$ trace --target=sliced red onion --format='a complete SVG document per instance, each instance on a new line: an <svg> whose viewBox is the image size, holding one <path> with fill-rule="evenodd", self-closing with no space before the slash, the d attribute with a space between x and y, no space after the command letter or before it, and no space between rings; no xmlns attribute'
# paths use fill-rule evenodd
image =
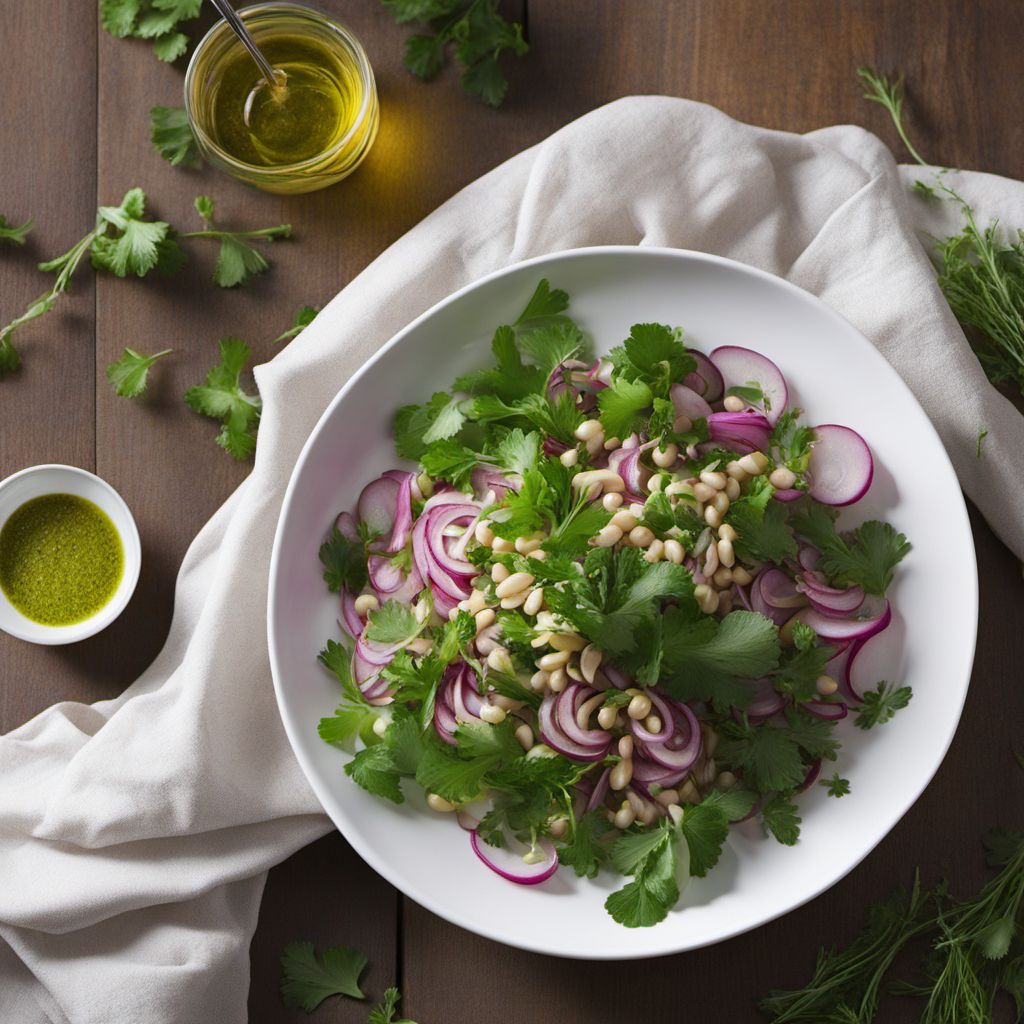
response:
<svg viewBox="0 0 1024 1024"><path fill-rule="evenodd" d="M588 729L580 726L576 716L581 705L587 700L597 695L598 691L591 687L578 683L573 683L558 695L555 702L555 721L560 731L575 744L588 748L599 748L603 751L607 749L610 743L610 736L603 730Z"/></svg>
<svg viewBox="0 0 1024 1024"><path fill-rule="evenodd" d="M533 885L541 883L553 875L558 867L558 855L552 843L546 837L538 840L538 847L543 850L544 856L538 863L530 864L523 860L521 854L516 853L514 846L521 846L514 838L504 847L492 847L480 840L477 831L473 830L470 835L472 849L483 863L504 879L522 885Z"/></svg>
<svg viewBox="0 0 1024 1024"><path fill-rule="evenodd" d="M363 488L357 503L357 513L360 520L367 525L371 532L383 538L390 537L396 518L400 485L398 481L387 475L383 475Z"/></svg>
<svg viewBox="0 0 1024 1024"><path fill-rule="evenodd" d="M753 611L753 609L748 592L748 588L745 588L735 583L732 590L739 601L747 611Z"/></svg>
<svg viewBox="0 0 1024 1024"><path fill-rule="evenodd" d="M603 759L611 743L611 737L605 734L606 741L602 747L586 745L575 742L562 730L556 718L556 705L559 695L548 693L542 702L538 714L538 727L540 735L544 742L555 751L572 760L585 762L598 761Z"/></svg>
<svg viewBox="0 0 1024 1024"><path fill-rule="evenodd" d="M811 496L823 504L834 506L845 506L860 500L869 489L873 478L873 459L868 445L858 433L850 428L834 424L825 424L814 428L816 440L811 452L807 473Z"/></svg>
<svg viewBox="0 0 1024 1024"><path fill-rule="evenodd" d="M399 644L383 644L366 639L363 633L357 640L355 649L356 655L369 664L376 666L383 666L390 663L400 646Z"/></svg>
<svg viewBox="0 0 1024 1024"><path fill-rule="evenodd" d="M412 527L412 484L416 475L412 473L401 473L396 497L394 520L390 538L386 548L387 552L394 554L402 550L408 542Z"/></svg>
<svg viewBox="0 0 1024 1024"><path fill-rule="evenodd" d="M658 785L664 788L672 788L685 777L689 769L668 769L652 761L644 755L642 751L635 749L633 760L634 767L632 779L632 784L648 793L651 786Z"/></svg>
<svg viewBox="0 0 1024 1024"><path fill-rule="evenodd" d="M863 604L865 597L863 589L856 586L843 589L839 589L828 586L823 577L814 571L805 571L798 579L796 587L808 597L813 608L822 613L834 617L845 617L855 614Z"/></svg>
<svg viewBox="0 0 1024 1024"><path fill-rule="evenodd" d="M389 593L377 595L383 600L394 600L404 604L413 604L425 586L424 582L416 566L412 565L409 573L403 576L403 580L399 588Z"/></svg>
<svg viewBox="0 0 1024 1024"><path fill-rule="evenodd" d="M685 416L692 421L700 419L709 419L713 411L707 400L694 390L684 384L673 384L669 390L669 395L678 416Z"/></svg>
<svg viewBox="0 0 1024 1024"><path fill-rule="evenodd" d="M542 446L543 453L550 458L556 458L569 449L569 446L558 440L550 436L545 436Z"/></svg>
<svg viewBox="0 0 1024 1024"><path fill-rule="evenodd" d="M393 564L389 557L381 555L371 555L368 559L368 567L370 583L379 594L388 594L399 589L405 580L405 575L400 567Z"/></svg>
<svg viewBox="0 0 1024 1024"><path fill-rule="evenodd" d="M674 725L673 734L667 741L660 743L637 742L646 757L665 768L680 771L688 770L697 759L701 749L701 734L699 724L695 715L685 704L667 698L666 703L670 711Z"/></svg>
<svg viewBox="0 0 1024 1024"><path fill-rule="evenodd" d="M692 349L688 352L694 359L696 363L696 370L685 378L683 383L699 394L709 403L719 400L724 395L724 382L721 373L712 361L701 352ZM694 377L703 384L703 388L694 385L690 380Z"/></svg>
<svg viewBox="0 0 1024 1024"><path fill-rule="evenodd" d="M340 597L342 621L344 627L354 640L362 634L365 624L364 620L355 609L355 598L348 590L343 588Z"/></svg>
<svg viewBox="0 0 1024 1024"><path fill-rule="evenodd" d="M574 371L584 371L581 375L584 380L589 380L588 372L589 368L587 364L579 360L569 359L558 364L552 372L548 384L548 394L551 399L556 399L562 394L574 389L573 384Z"/></svg>
<svg viewBox="0 0 1024 1024"><path fill-rule="evenodd" d="M474 492L481 500L490 490L494 493L496 501L501 501L506 495L508 491L517 489L510 478L495 468L487 466L477 466L472 472L471 481Z"/></svg>
<svg viewBox="0 0 1024 1024"><path fill-rule="evenodd" d="M634 686L635 684L631 677L619 669L609 664L602 664L601 668L606 677L615 688L622 690L627 689Z"/></svg>
<svg viewBox="0 0 1024 1024"><path fill-rule="evenodd" d="M781 502L788 503L792 502L804 496L805 492L795 488L782 489L775 490L772 495L773 499Z"/></svg>
<svg viewBox="0 0 1024 1024"><path fill-rule="evenodd" d="M774 362L763 355L750 349L738 346L721 346L710 353L710 360L719 370L727 387L757 385L765 397L765 412L770 424L774 425L785 410L788 402L788 391L784 376Z"/></svg>
<svg viewBox="0 0 1024 1024"><path fill-rule="evenodd" d="M750 592L750 601L752 609L780 626L793 616L795 610L803 605L805 600L798 592L795 584L781 569L769 568L760 572L751 585Z"/></svg>
<svg viewBox="0 0 1024 1024"><path fill-rule="evenodd" d="M818 718L831 721L837 721L846 717L848 713L846 704L841 702L830 702L813 700L802 703L801 707L810 714Z"/></svg>
<svg viewBox="0 0 1024 1024"><path fill-rule="evenodd" d="M379 675L380 666L369 662L359 656L358 650L353 654L352 669L355 680L360 687L362 689Z"/></svg>
<svg viewBox="0 0 1024 1024"><path fill-rule="evenodd" d="M424 514L416 522L413 529L413 554L416 567L423 579L431 583L436 603L441 614L448 614L441 611L442 604L450 608L469 597L469 580L478 572L468 561L469 572L454 575L441 566L436 556L434 544L443 550L443 536L430 515Z"/></svg>
<svg viewBox="0 0 1024 1024"><path fill-rule="evenodd" d="M456 819L461 828L468 832L474 832L478 827L481 821L477 817L461 809L456 812Z"/></svg>
<svg viewBox="0 0 1024 1024"><path fill-rule="evenodd" d="M813 786L819 775L822 765L821 758L814 761L810 767L804 779L795 791L801 793L805 792Z"/></svg>
<svg viewBox="0 0 1024 1024"><path fill-rule="evenodd" d="M754 682L755 695L751 703L746 710L747 718L753 722L765 721L784 709L786 703L785 698L776 691L770 678L762 678Z"/></svg>
<svg viewBox="0 0 1024 1024"><path fill-rule="evenodd" d="M339 532L349 540L355 542L360 542L360 538L356 521L354 517L348 511L342 511L337 517L335 521L335 525Z"/></svg>
<svg viewBox="0 0 1024 1024"><path fill-rule="evenodd" d="M802 543L798 546L797 561L802 570L811 571L816 569L821 557L821 553L815 548L808 544Z"/></svg>
<svg viewBox="0 0 1024 1024"><path fill-rule="evenodd" d="M630 718L629 725L634 737L647 743L655 744L664 743L672 737L675 727L673 715L671 710L663 699L648 688L647 695L651 702L653 712L655 712L663 724L659 733L653 733L646 728L641 721Z"/></svg>
<svg viewBox="0 0 1024 1024"><path fill-rule="evenodd" d="M744 454L766 450L769 444L771 431L770 422L759 412L713 412L707 419L710 438L716 444Z"/></svg>
<svg viewBox="0 0 1024 1024"><path fill-rule="evenodd" d="M892 616L890 603L886 600L881 610L874 614L875 609L866 600L862 610L867 612L871 617L844 619L839 619L823 614L811 607L800 611L800 619L813 629L822 640L831 643L835 641L864 641L882 631L890 624Z"/></svg>
<svg viewBox="0 0 1024 1024"><path fill-rule="evenodd" d="M592 792L590 794L585 806L584 813L588 813L601 805L608 791L609 785L611 768L607 767L603 771L597 781Z"/></svg>
<svg viewBox="0 0 1024 1024"><path fill-rule="evenodd" d="M633 446L629 448L621 447L610 453L608 457L608 467L621 476L629 492L638 497L646 489L651 473L640 461L640 456L643 452L652 448L656 445L658 441L650 441L642 445ZM641 496L640 503L644 502Z"/></svg>

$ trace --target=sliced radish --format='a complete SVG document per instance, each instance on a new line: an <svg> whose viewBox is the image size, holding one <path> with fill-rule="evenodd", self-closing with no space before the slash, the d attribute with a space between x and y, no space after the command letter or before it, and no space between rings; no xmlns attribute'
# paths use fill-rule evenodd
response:
<svg viewBox="0 0 1024 1024"><path fill-rule="evenodd" d="M774 425L785 410L788 400L788 391L784 377L774 362L757 352L740 346L722 346L710 353L710 360L721 373L727 387L757 385L765 397L765 414L770 424Z"/></svg>
<svg viewBox="0 0 1024 1024"><path fill-rule="evenodd" d="M825 424L814 428L816 440L811 453L807 474L811 496L823 504L834 506L845 506L860 500L867 492L872 482L874 469L871 451L861 435L850 428L834 424Z"/></svg>
<svg viewBox="0 0 1024 1024"><path fill-rule="evenodd" d="M385 475L365 486L359 497L357 505L358 518L367 525L372 533L385 537L389 536L396 518L397 502L400 486L398 481Z"/></svg>
<svg viewBox="0 0 1024 1024"><path fill-rule="evenodd" d="M508 881L523 885L533 885L543 882L554 874L558 867L558 855L552 843L546 838L538 839L536 850L531 850L513 837L506 837L506 845L502 847L489 846L479 839L477 831L473 830L470 835L472 849L479 859L493 871Z"/></svg>

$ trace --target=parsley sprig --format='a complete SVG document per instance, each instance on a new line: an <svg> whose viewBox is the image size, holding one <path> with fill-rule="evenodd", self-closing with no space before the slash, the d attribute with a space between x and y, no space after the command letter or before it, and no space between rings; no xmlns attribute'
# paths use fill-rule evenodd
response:
<svg viewBox="0 0 1024 1024"><path fill-rule="evenodd" d="M0 213L0 241L9 242L12 244L21 246L25 244L26 238L33 225L33 221L31 218L20 225L13 225Z"/></svg>
<svg viewBox="0 0 1024 1024"><path fill-rule="evenodd" d="M199 17L202 0L100 0L100 12L102 25L106 31L118 38L132 37L152 40L154 53L161 61L172 62L184 54L190 40L182 28L183 23Z"/></svg>

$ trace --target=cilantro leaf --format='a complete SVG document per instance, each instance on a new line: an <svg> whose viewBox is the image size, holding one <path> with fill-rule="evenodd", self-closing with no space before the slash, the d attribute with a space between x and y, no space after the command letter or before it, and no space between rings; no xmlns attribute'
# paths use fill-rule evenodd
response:
<svg viewBox="0 0 1024 1024"><path fill-rule="evenodd" d="M278 238L288 238L291 234L291 224L283 224L267 228L242 231L230 231L216 227L214 202L209 196L198 196L194 201L195 208L207 225L204 229L186 233L183 237L207 238L218 239L221 243L212 280L220 287L228 288L247 283L252 277L269 270L269 263L263 254L248 243L247 239L258 239L270 242Z"/></svg>
<svg viewBox="0 0 1024 1024"><path fill-rule="evenodd" d="M503 325L496 329L491 346L496 364L494 368L474 371L457 378L453 386L455 391L466 391L495 398L504 403L514 403L530 394L542 391L547 383L547 374L540 367L524 365L513 326Z"/></svg>
<svg viewBox="0 0 1024 1024"><path fill-rule="evenodd" d="M821 551L822 557L819 567L833 583L850 586L859 585L869 594L883 596L892 580L895 567L912 549L903 534L898 532L889 524L873 520L865 522L845 537L835 531L834 515L823 506L813 503L792 515L791 524L797 533L805 537Z"/></svg>
<svg viewBox="0 0 1024 1024"><path fill-rule="evenodd" d="M537 432L524 433L520 428L514 428L503 435L496 447L494 454L495 459L506 472L521 475L530 470L536 469L540 458L541 437Z"/></svg>
<svg viewBox="0 0 1024 1024"><path fill-rule="evenodd" d="M838 772L834 772L832 778L819 780L819 785L823 786L827 789L829 797L840 798L851 791L849 780L840 776Z"/></svg>
<svg viewBox="0 0 1024 1024"><path fill-rule="evenodd" d="M349 649L333 640L329 640L318 656L318 662L334 675L342 688L343 698L333 716L321 718L318 724L318 734L323 741L331 743L342 743L358 733L369 742L376 742L376 736L372 734L372 726L378 716L376 710L370 707L352 676L351 667L352 654Z"/></svg>
<svg viewBox="0 0 1024 1024"><path fill-rule="evenodd" d="M319 558L324 567L324 579L330 591L337 592L344 588L354 595L359 594L366 585L368 578L367 556L365 545L361 540L353 541L347 537L335 526L326 540L319 550Z"/></svg>
<svg viewBox="0 0 1024 1024"><path fill-rule="evenodd" d="M126 346L121 359L109 365L106 370L107 379L113 386L117 396L133 398L143 394L146 389L149 368L159 359L171 353L171 349L163 350L152 355L143 355Z"/></svg>
<svg viewBox="0 0 1024 1024"><path fill-rule="evenodd" d="M642 380L632 381L624 377L613 378L611 385L599 392L597 398L600 411L600 420L606 436L623 438L642 429L645 411L651 407L653 399L651 388Z"/></svg>
<svg viewBox="0 0 1024 1024"><path fill-rule="evenodd" d="M799 837L801 820L798 814L796 805L784 793L776 793L763 804L761 810L761 817L766 829L773 835L776 840L784 845L795 845Z"/></svg>
<svg viewBox="0 0 1024 1024"><path fill-rule="evenodd" d="M524 309L515 322L515 326L538 326L542 324L563 322L569 319L561 316L569 306L569 296L564 290L551 288L548 279L541 279Z"/></svg>
<svg viewBox="0 0 1024 1024"><path fill-rule="evenodd" d="M399 783L401 775L396 769L393 756L386 744L382 743L368 747L356 753L352 760L345 765L345 772L359 785L368 792L397 804L403 803L405 798Z"/></svg>
<svg viewBox="0 0 1024 1024"><path fill-rule="evenodd" d="M744 817L753 806L756 795L740 787L727 791L713 791L699 804L685 807L680 829L689 849L690 863L690 874L695 877L703 877L717 864L729 832L729 822Z"/></svg>
<svg viewBox="0 0 1024 1024"><path fill-rule="evenodd" d="M382 1005L371 1010L367 1020L367 1024L415 1024L415 1022L407 1019L395 1020L394 1016L397 1011L397 1005L401 998L399 990L394 987L390 987L385 990Z"/></svg>
<svg viewBox="0 0 1024 1024"><path fill-rule="evenodd" d="M560 364L569 359L576 358L585 353L586 346L582 332L574 323L566 318L564 321L534 328L522 334L519 340L519 346L543 372L546 381Z"/></svg>
<svg viewBox="0 0 1024 1024"><path fill-rule="evenodd" d="M430 443L421 454L419 460L424 471L432 477L448 481L461 490L470 490L472 472L480 462L480 454L453 440L445 439Z"/></svg>
<svg viewBox="0 0 1024 1024"><path fill-rule="evenodd" d="M437 740L428 743L416 771L416 780L424 790L435 793L455 803L473 799L480 793L486 774L516 759L523 759L524 753L514 735L514 724L511 719L496 725L461 723L456 730L456 744L454 748Z"/></svg>
<svg viewBox="0 0 1024 1024"><path fill-rule="evenodd" d="M388 600L378 609L370 611L368 615L368 623L365 633L367 639L378 643L389 644L405 642L418 633L421 625L412 607L399 601Z"/></svg>
<svg viewBox="0 0 1024 1024"><path fill-rule="evenodd" d="M667 610L664 620L663 664L666 672L665 689L680 700L711 700L718 711L747 707L753 696L753 689L742 680L759 678L771 672L778 664L779 646L777 629L772 622L759 614L743 610L731 612L720 620L709 617L694 618L681 608Z"/></svg>
<svg viewBox="0 0 1024 1024"><path fill-rule="evenodd" d="M726 515L726 522L736 530L737 536L734 546L741 560L749 562L769 561L779 564L796 557L797 545L792 531L787 522L788 513L784 503L770 500L774 490L765 477L756 477L752 484L750 492L731 503Z"/></svg>
<svg viewBox="0 0 1024 1024"><path fill-rule="evenodd" d="M614 371L613 385L618 380L629 382L642 382L648 385L652 395L666 400L671 384L682 379L686 374L696 369L696 362L679 339L679 333L660 323L633 324L628 340L610 353ZM621 438L626 434L617 433Z"/></svg>
<svg viewBox="0 0 1024 1024"><path fill-rule="evenodd" d="M320 311L318 307L308 306L302 306L295 315L292 326L281 334L275 339L275 343L281 343L295 337L305 329L316 317Z"/></svg>
<svg viewBox="0 0 1024 1024"><path fill-rule="evenodd" d="M197 143L188 121L185 109L180 107L154 106L150 111L151 142L161 157L173 166L195 167L202 163Z"/></svg>
<svg viewBox="0 0 1024 1024"><path fill-rule="evenodd" d="M346 946L337 946L325 950L322 958L317 958L313 942L293 942L286 946L280 961L282 973L280 988L285 1007L289 1009L303 1009L309 1014L325 999L333 995L344 995L357 999L364 999L365 995L359 987L359 977L369 961L366 956Z"/></svg>
<svg viewBox="0 0 1024 1024"><path fill-rule="evenodd" d="M815 436L813 428L797 423L803 411L798 408L792 408L783 413L777 421L770 436L769 449L777 465L782 465L787 467L800 477L807 471Z"/></svg>
<svg viewBox="0 0 1024 1024"><path fill-rule="evenodd" d="M680 859L677 844L678 832L667 823L650 831L652 835L641 843L631 844L619 852L619 864L631 863L634 880L608 897L604 905L612 918L627 927L649 927L661 921L678 901L680 892L676 874L681 861L688 870L688 849L684 846L687 856ZM631 834L619 839L612 849L612 859L616 857L615 849L622 843L635 837ZM633 855L642 847L648 847L643 856L633 862Z"/></svg>
<svg viewBox="0 0 1024 1024"><path fill-rule="evenodd" d="M817 679L824 674L826 665L836 653L834 648L827 646L796 647L794 650L785 654L778 668L774 673L775 679L774 685L779 692L789 696L798 703L818 699Z"/></svg>
<svg viewBox="0 0 1024 1024"><path fill-rule="evenodd" d="M799 708L792 708L786 711L789 739L800 747L811 760L821 759L835 761L839 744L834 737L835 721L818 718Z"/></svg>
<svg viewBox="0 0 1024 1024"><path fill-rule="evenodd" d="M0 215L0 241L7 241L17 245L24 245L26 237L31 229L34 221L31 218L19 226L15 226L9 223L3 215Z"/></svg>
<svg viewBox="0 0 1024 1024"><path fill-rule="evenodd" d="M153 39L155 56L164 61L174 61L186 51L189 36L179 30L182 22L195 19L199 15L201 0L100 0L101 22L106 31L119 38L132 37Z"/></svg>
<svg viewBox="0 0 1024 1024"><path fill-rule="evenodd" d="M157 266L168 272L179 269L183 262L183 257L169 224L164 221L144 221L146 197L142 189L133 187L124 196L120 206L99 206L97 213L97 231L91 245L91 262L96 269L107 269L120 278L132 273L141 278ZM55 260L43 269L55 269Z"/></svg>
<svg viewBox="0 0 1024 1024"><path fill-rule="evenodd" d="M573 869L577 876L592 878L597 876L600 866L608 860L608 853L605 847L600 843L600 839L611 830L611 825L601 813L595 810L590 812L577 821L570 837L558 846L560 863Z"/></svg>
<svg viewBox="0 0 1024 1024"><path fill-rule="evenodd" d="M244 459L255 450L256 436L262 405L258 395L250 395L242 389L240 381L241 373L251 356L251 350L240 338L226 337L218 341L221 361L209 371L204 384L192 387L184 395L186 403L196 412L222 421L222 426L216 442L237 459Z"/></svg>
<svg viewBox="0 0 1024 1024"><path fill-rule="evenodd" d="M907 706L912 698L912 689L908 686L897 687L883 680L879 682L876 689L863 693L863 703L856 711L855 725L859 728L867 730L876 725L884 724L892 719L897 711Z"/></svg>
<svg viewBox="0 0 1024 1024"><path fill-rule="evenodd" d="M802 758L800 748L790 737L786 729L768 724L755 726L725 722L720 727L723 737L716 753L718 762L741 774L745 782L759 793L794 790L803 781L807 770Z"/></svg>

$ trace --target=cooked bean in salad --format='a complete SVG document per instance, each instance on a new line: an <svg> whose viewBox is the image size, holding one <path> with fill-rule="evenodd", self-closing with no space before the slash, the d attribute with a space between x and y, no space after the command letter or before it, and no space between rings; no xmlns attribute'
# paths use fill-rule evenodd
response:
<svg viewBox="0 0 1024 1024"><path fill-rule="evenodd" d="M654 926L677 903L686 880L714 869L733 823L755 820L780 843L795 844L800 832L799 795L817 784L839 799L851 788L839 771L820 772L839 755L836 724L849 716L863 730L884 723L909 702L911 689L884 681L860 693L851 674L859 653L892 619L886 592L910 545L893 526L872 519L850 529L837 526L837 509L855 505L870 488L874 464L867 443L848 425L803 423L778 366L751 348L727 345L705 354L687 346L680 328L638 322L624 341L596 360L584 331L567 314L568 296L542 280L519 317L493 333L493 366L465 374L423 404L399 408L394 421L396 455L417 468L388 469L364 488L355 509L339 514L320 552L328 588L340 594L341 623L349 638L328 640L319 660L342 686L338 711L318 724L323 740L357 748L344 771L370 793L400 804L415 784L430 811L451 816L483 863L513 883L541 884L560 868L590 878L605 870L627 876L605 903L610 916L627 927Z"/></svg>

